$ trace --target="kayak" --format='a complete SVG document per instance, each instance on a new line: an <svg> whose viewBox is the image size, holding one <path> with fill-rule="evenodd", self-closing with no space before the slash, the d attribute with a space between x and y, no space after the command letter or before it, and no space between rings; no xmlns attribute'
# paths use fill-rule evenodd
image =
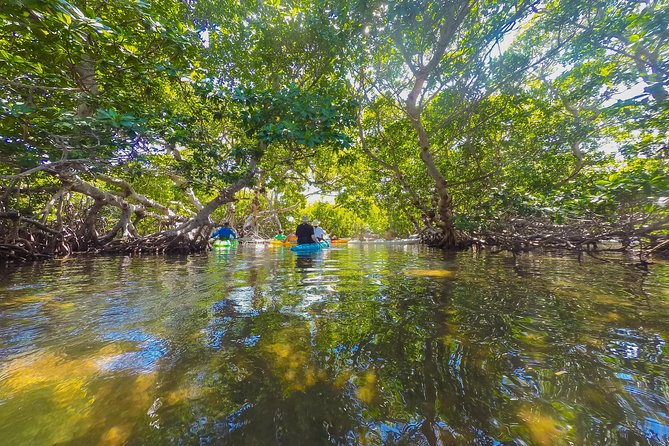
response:
<svg viewBox="0 0 669 446"><path fill-rule="evenodd" d="M282 241L274 239L272 239L269 243L270 245L275 246L290 246L291 244L290 242L286 240Z"/></svg>
<svg viewBox="0 0 669 446"><path fill-rule="evenodd" d="M365 240L359 240L355 239L349 241L349 245L357 244L393 244L408 245L419 244L421 240L417 239L407 239L387 240L383 239Z"/></svg>
<svg viewBox="0 0 669 446"><path fill-rule="evenodd" d="M270 239L269 244L272 246L289 246L296 245L297 243L296 239L286 239L282 241L274 239Z"/></svg>
<svg viewBox="0 0 669 446"><path fill-rule="evenodd" d="M330 243L333 244L347 244L349 241L349 239L337 239L335 240L331 240Z"/></svg>
<svg viewBox="0 0 669 446"><path fill-rule="evenodd" d="M231 240L217 240L213 242L212 247L215 248L226 248L235 247L238 245L238 241L235 239Z"/></svg>
<svg viewBox="0 0 669 446"><path fill-rule="evenodd" d="M304 244L293 246L289 249L294 252L299 253L305 253L321 251L324 248L329 248L331 244L327 241L320 241L322 242L314 243Z"/></svg>

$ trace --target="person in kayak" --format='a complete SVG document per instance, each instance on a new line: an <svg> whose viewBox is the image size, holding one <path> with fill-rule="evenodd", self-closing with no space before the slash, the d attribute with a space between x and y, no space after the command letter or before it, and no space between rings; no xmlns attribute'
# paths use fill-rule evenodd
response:
<svg viewBox="0 0 669 446"><path fill-rule="evenodd" d="M282 230L279 230L277 234L274 238L275 240L283 242L287 238L286 235L284 235Z"/></svg>
<svg viewBox="0 0 669 446"><path fill-rule="evenodd" d="M217 230L212 234L211 238L214 239L225 240L236 239L237 237L236 233L230 227L230 222L225 222L222 227Z"/></svg>
<svg viewBox="0 0 669 446"><path fill-rule="evenodd" d="M313 221L314 230L314 234L318 240L318 241L322 241L326 239L327 235L323 228L319 227L320 223L317 219Z"/></svg>
<svg viewBox="0 0 669 446"><path fill-rule="evenodd" d="M319 242L314 233L314 227L308 223L308 217L304 216L303 215L301 224L297 226L295 233L297 237L297 245L315 243Z"/></svg>

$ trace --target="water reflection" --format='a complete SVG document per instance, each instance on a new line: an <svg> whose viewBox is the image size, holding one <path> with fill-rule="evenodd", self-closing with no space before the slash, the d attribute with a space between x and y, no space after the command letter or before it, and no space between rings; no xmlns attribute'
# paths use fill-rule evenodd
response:
<svg viewBox="0 0 669 446"><path fill-rule="evenodd" d="M21 267L0 279L0 436L6 444L239 444L247 445L388 444L666 444L669 440L667 338L669 334L668 265L658 265L649 275L618 266L558 257L446 254L411 246L361 246L296 256L286 249L241 248L192 257L86 258Z"/></svg>

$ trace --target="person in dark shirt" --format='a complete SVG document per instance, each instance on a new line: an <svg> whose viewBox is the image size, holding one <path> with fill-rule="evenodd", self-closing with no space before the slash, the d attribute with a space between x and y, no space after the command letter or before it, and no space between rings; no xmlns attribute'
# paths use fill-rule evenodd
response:
<svg viewBox="0 0 669 446"><path fill-rule="evenodd" d="M303 244L316 243L319 241L314 234L314 228L308 222L308 217L304 216L302 219L302 224L298 225L295 233L297 237L297 245Z"/></svg>
<svg viewBox="0 0 669 446"><path fill-rule="evenodd" d="M237 237L236 233L230 228L230 224L226 221L221 228L220 228L212 234L211 238L214 239L227 240L232 239L236 239Z"/></svg>

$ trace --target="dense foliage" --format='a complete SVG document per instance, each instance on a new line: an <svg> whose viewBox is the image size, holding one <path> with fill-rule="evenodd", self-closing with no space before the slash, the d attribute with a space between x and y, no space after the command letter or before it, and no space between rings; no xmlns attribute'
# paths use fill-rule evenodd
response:
<svg viewBox="0 0 669 446"><path fill-rule="evenodd" d="M667 224L669 92L669 1L539 1L401 0L390 2L306 0L263 2L193 0L123 1L9 0L0 11L0 197L3 255L62 254L75 250L202 249L213 225L226 218L247 235L266 236L290 226L302 213L322 220L325 228L341 236L376 235L403 236L428 229L430 242L446 248L466 246L473 236L502 231L522 219L560 225L588 222L617 234L623 226L630 236L652 232L660 239ZM315 204L308 197L316 192L334 194L335 204Z"/></svg>

